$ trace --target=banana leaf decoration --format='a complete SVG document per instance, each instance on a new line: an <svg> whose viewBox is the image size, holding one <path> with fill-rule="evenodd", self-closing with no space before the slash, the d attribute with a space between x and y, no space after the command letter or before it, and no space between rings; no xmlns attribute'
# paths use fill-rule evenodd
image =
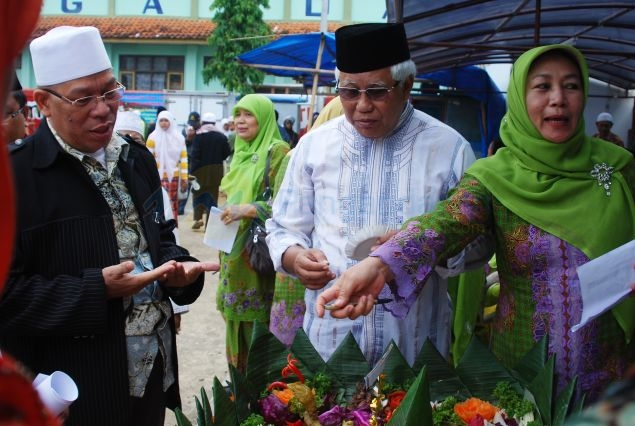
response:
<svg viewBox="0 0 635 426"><path fill-rule="evenodd" d="M426 342L411 368L395 345L391 344L381 362L386 380L392 383L412 383L406 395L388 425L392 426L410 424L433 426L430 401L441 401L450 396L456 396L459 400L475 397L488 401L494 401L493 390L499 382L509 382L518 393L534 403L536 424L555 426L563 425L567 414L581 412L581 402L571 409L575 380L557 397L553 393L554 358L547 358L547 338L543 339L511 370L504 367L483 343L474 337L455 368L439 353L430 341ZM332 379L332 393L348 401L355 392L357 386L367 375L371 376L371 368L352 335L348 335L327 362L323 361L301 328L298 332L290 349L276 339L263 324L255 323L245 376L230 366L231 383L224 388L216 377L212 388L213 404L208 401L206 391L201 387L201 398L196 398L198 426L238 426L252 413L258 411L258 399L269 384L275 381L296 382L296 377L281 378L281 371L287 364L287 357L290 353L298 361L297 366L307 379L311 379L318 373L325 373ZM191 426L190 422L178 408L175 412L178 426Z"/></svg>
<svg viewBox="0 0 635 426"><path fill-rule="evenodd" d="M422 418L425 426L432 425L432 411L430 403L429 384L427 376L427 367L423 367L416 379L413 383L388 424L389 426L398 425L412 425L421 424Z"/></svg>

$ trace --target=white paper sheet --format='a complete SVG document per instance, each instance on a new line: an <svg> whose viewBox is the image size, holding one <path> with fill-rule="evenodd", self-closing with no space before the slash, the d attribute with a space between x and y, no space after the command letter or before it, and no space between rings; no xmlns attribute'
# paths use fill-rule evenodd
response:
<svg viewBox="0 0 635 426"><path fill-rule="evenodd" d="M631 292L631 286L635 281L635 239L579 267L577 271L580 281L583 309L580 323L573 326L571 330L575 332L591 320L614 306Z"/></svg>
<svg viewBox="0 0 635 426"><path fill-rule="evenodd" d="M234 221L227 225L226 226L220 218L221 210L216 207L212 207L210 210L209 217L203 240L204 244L222 251L226 253L230 253L237 234L240 221Z"/></svg>
<svg viewBox="0 0 635 426"><path fill-rule="evenodd" d="M60 371L56 371L49 375L39 373L33 381L33 385L38 393L43 404L50 410L53 415L58 416L72 404L78 397L78 388L72 378L65 373Z"/></svg>

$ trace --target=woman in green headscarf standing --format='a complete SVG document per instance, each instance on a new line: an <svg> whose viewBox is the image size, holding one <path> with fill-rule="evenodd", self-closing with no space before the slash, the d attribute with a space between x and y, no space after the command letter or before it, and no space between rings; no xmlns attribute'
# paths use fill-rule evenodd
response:
<svg viewBox="0 0 635 426"><path fill-rule="evenodd" d="M635 238L635 162L629 152L614 145L595 140L585 134L583 113L588 93L588 71L585 59L577 49L566 45L553 45L535 48L521 55L514 65L508 90L508 110L501 124L500 135L505 145L494 156L479 160L467 171L451 197L439 204L434 212L412 219L398 234L344 274L336 284L318 299L318 307L339 296L337 305L343 307L330 313L337 317L356 316L370 312L375 297L394 297L393 313L409 306L437 262L455 254L479 234L492 233L495 237L500 290L497 312L492 325L492 351L511 368L544 336L548 336L548 353L554 356L558 393L577 376L576 399L586 393L587 401L593 401L610 382L620 378L635 359L633 332L635 320L634 298L629 298L573 333L570 328L581 321L582 299L577 267ZM352 295L358 302L356 306L345 305Z"/></svg>
<svg viewBox="0 0 635 426"><path fill-rule="evenodd" d="M224 317L226 324L226 347L228 362L245 373L249 345L253 328L253 320L268 324L274 285L274 277L264 277L255 272L249 263L245 248L248 230L253 218L258 217L265 221L271 214L270 202L257 200L264 190L264 175L268 154L270 159L269 180L272 185L283 160L290 146L282 140L275 117L274 105L266 96L255 94L245 95L235 106L233 112L236 129L236 135L233 157L228 174L221 180L220 191L226 195L227 203L220 217L225 224L240 221L236 240L230 253L220 252L220 276L216 300L217 308Z"/></svg>

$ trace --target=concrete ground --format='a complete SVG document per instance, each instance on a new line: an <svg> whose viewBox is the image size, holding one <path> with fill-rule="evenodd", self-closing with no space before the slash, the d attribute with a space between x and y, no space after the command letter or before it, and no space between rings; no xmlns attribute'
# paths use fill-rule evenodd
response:
<svg viewBox="0 0 635 426"><path fill-rule="evenodd" d="M189 307L189 312L182 314L181 330L177 337L177 346L179 361L179 376L183 411L193 424L196 424L196 409L194 396L200 396L200 388L204 387L207 393L211 396L211 388L215 375L223 384L228 375L228 371L225 353L225 324L223 319L216 309L215 296L218 283L218 274L206 273L204 289L197 301ZM192 230L191 226L193 222L190 204L185 209L185 215L179 216L179 226L178 230L180 245L188 249L192 255L200 260L211 261L218 261L218 251L203 244L204 229ZM176 425L176 420L173 412L167 409L165 425L170 426Z"/></svg>

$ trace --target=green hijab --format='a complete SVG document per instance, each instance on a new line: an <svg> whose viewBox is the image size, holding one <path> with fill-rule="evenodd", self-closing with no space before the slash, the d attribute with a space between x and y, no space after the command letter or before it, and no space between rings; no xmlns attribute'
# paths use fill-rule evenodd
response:
<svg viewBox="0 0 635 426"><path fill-rule="evenodd" d="M229 204L237 204L252 203L259 194L264 175L264 171L269 148L275 143L284 143L281 137L275 117L275 112L273 104L267 97L259 94L249 94L240 99L233 109L234 118L240 109L248 111L257 119L259 130L255 138L251 142L246 141L236 134L233 157L228 174L221 180L220 189L225 192Z"/></svg>
<svg viewBox="0 0 635 426"><path fill-rule="evenodd" d="M588 68L583 56L576 48L566 45L551 45L531 49L519 57L513 66L508 91L508 110L501 123L500 135L506 147L499 150L496 155L476 162L467 172L479 179L503 205L528 222L564 240L583 251L591 260L635 238L635 207L631 191L620 171L632 160L632 155L625 149L590 137L585 134L584 119L580 117L577 129L567 142L556 144L544 139L529 118L525 101L527 77L531 66L540 56L549 51L558 50L576 62L581 74L585 101L588 95ZM614 308L613 312L629 340L635 327L635 300L626 300ZM592 175L592 171L604 164L613 168L609 181L600 186L598 178Z"/></svg>

